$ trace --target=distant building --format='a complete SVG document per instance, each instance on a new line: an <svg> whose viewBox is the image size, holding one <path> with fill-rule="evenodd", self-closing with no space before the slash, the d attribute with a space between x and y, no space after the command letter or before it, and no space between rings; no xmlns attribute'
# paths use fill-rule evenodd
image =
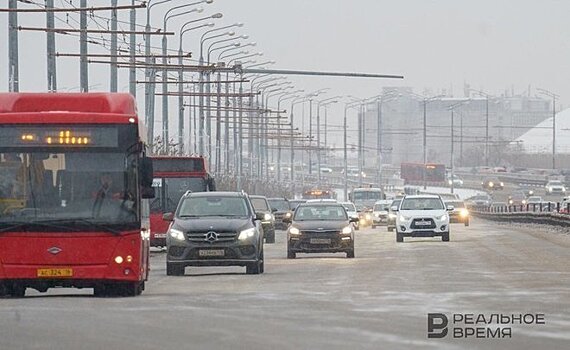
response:
<svg viewBox="0 0 570 350"><path fill-rule="evenodd" d="M542 98L523 96L504 96L487 98L478 96L468 97L445 97L430 101L426 105L427 131L427 162L445 163L449 167L451 163L451 112L449 107L470 98L469 102L454 109L454 163L456 167L484 165L484 155L486 135L487 105L488 103L489 160L493 162L493 153L499 151L535 126L551 116L551 101ZM382 149L382 163L397 165L403 162L423 162L423 127L424 103L422 98L413 94L411 88L385 88L382 92L389 93L394 97L383 102L377 101L367 105L364 121L364 143L366 166L377 166L377 148ZM380 134L381 148L378 142L378 125L381 118L382 133Z"/></svg>

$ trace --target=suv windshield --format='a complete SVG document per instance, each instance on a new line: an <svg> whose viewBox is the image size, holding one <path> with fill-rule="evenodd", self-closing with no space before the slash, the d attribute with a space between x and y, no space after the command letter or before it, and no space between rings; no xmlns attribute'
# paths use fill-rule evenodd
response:
<svg viewBox="0 0 570 350"><path fill-rule="evenodd" d="M440 210L444 209L442 201L438 198L408 198L403 200L400 210Z"/></svg>
<svg viewBox="0 0 570 350"><path fill-rule="evenodd" d="M248 216L249 212L244 198L238 197L206 196L208 197L189 197L182 200L178 214L179 217L193 217L220 216L224 217L229 216L237 216L241 217Z"/></svg>
<svg viewBox="0 0 570 350"><path fill-rule="evenodd" d="M272 208L276 209L279 211L286 211L290 210L289 205L287 201L283 199L270 199L268 200L271 207Z"/></svg>
<svg viewBox="0 0 570 350"><path fill-rule="evenodd" d="M250 196L250 200L255 210L264 211L270 211L267 201L265 198L251 198Z"/></svg>
<svg viewBox="0 0 570 350"><path fill-rule="evenodd" d="M344 207L338 205L332 206L328 206L320 205L318 206L303 206L298 208L295 215L294 220L298 221L309 220L333 220L342 221L348 220L348 218Z"/></svg>

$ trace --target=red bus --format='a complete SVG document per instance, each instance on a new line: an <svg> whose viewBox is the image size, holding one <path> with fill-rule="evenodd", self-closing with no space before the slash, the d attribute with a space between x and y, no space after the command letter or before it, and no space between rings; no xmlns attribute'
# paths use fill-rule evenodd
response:
<svg viewBox="0 0 570 350"><path fill-rule="evenodd" d="M401 163L401 177L405 182L407 184L421 184L424 180L424 171L425 173L425 181L428 183L435 183L433 184L445 183L446 168L444 164L439 164L429 163L424 165L423 163Z"/></svg>
<svg viewBox="0 0 570 350"><path fill-rule="evenodd" d="M150 205L151 213L150 217L151 227L151 246L156 247L162 247L166 246L166 233L170 223L162 219L163 214L169 212L175 212L179 201L183 194L189 191L196 192L215 191L215 184L214 180L207 171L205 160L203 157L179 157L153 156L154 177L153 186L155 189L156 196Z"/></svg>
<svg viewBox="0 0 570 350"><path fill-rule="evenodd" d="M149 202L143 198L153 198L151 160L145 156L144 131L136 114L135 100L127 94L83 93L1 93L0 98L0 296L24 297L27 287L43 292L55 287L93 288L96 296L134 296L141 293L147 280L149 267Z"/></svg>
<svg viewBox="0 0 570 350"><path fill-rule="evenodd" d="M311 189L313 190L308 190L303 192L302 194L302 198L305 199L336 199L336 194L333 190L323 189Z"/></svg>

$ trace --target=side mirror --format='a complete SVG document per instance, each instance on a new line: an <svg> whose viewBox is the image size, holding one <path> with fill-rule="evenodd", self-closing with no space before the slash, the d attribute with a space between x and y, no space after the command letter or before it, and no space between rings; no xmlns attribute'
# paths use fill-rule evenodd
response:
<svg viewBox="0 0 570 350"><path fill-rule="evenodd" d="M255 215L255 219L258 220L263 221L265 216L265 213L261 212L256 212Z"/></svg>
<svg viewBox="0 0 570 350"><path fill-rule="evenodd" d="M349 218L349 222L353 223L357 223L359 222L359 218L357 217L356 217L353 216Z"/></svg>
<svg viewBox="0 0 570 350"><path fill-rule="evenodd" d="M144 156L140 161L139 174L141 190L141 197L144 199L150 199L155 198L155 190L152 186L153 182L153 163L151 158Z"/></svg>
<svg viewBox="0 0 570 350"><path fill-rule="evenodd" d="M278 209L276 208L271 208L271 211L274 213L278 211Z"/></svg>
<svg viewBox="0 0 570 350"><path fill-rule="evenodd" d="M454 206L450 205L447 206L447 211L453 211L454 210Z"/></svg>
<svg viewBox="0 0 570 350"><path fill-rule="evenodd" d="M165 221L172 222L174 219L174 214L172 212L168 212L163 214L162 219Z"/></svg>
<svg viewBox="0 0 570 350"><path fill-rule="evenodd" d="M398 211L398 206L392 206L390 209L391 211L396 212Z"/></svg>

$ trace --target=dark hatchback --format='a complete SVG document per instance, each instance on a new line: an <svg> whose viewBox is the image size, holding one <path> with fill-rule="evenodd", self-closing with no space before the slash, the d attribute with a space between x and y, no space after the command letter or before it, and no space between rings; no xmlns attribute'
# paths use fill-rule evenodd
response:
<svg viewBox="0 0 570 350"><path fill-rule="evenodd" d="M309 203L299 205L295 211L292 219L285 221L291 221L291 225L287 231L287 259L295 259L297 253L324 253L345 252L348 258L354 258L355 254L354 249L354 232L351 223L357 220L357 218L349 218L345 209L341 204L329 203Z"/></svg>
<svg viewBox="0 0 570 350"><path fill-rule="evenodd" d="M187 266L246 266L246 274L258 274L264 272L263 230L261 222L264 217L264 213L255 213L254 209L247 194L236 192L198 192L185 194L180 200L175 214L169 213L164 214L164 219L172 221L167 234L167 275L183 275Z"/></svg>
<svg viewBox="0 0 570 350"><path fill-rule="evenodd" d="M275 219L273 215L272 210L268 201L265 196L254 195L250 195L249 197L255 211L259 213L264 213L264 217L262 223L263 231L266 243L275 243Z"/></svg>

